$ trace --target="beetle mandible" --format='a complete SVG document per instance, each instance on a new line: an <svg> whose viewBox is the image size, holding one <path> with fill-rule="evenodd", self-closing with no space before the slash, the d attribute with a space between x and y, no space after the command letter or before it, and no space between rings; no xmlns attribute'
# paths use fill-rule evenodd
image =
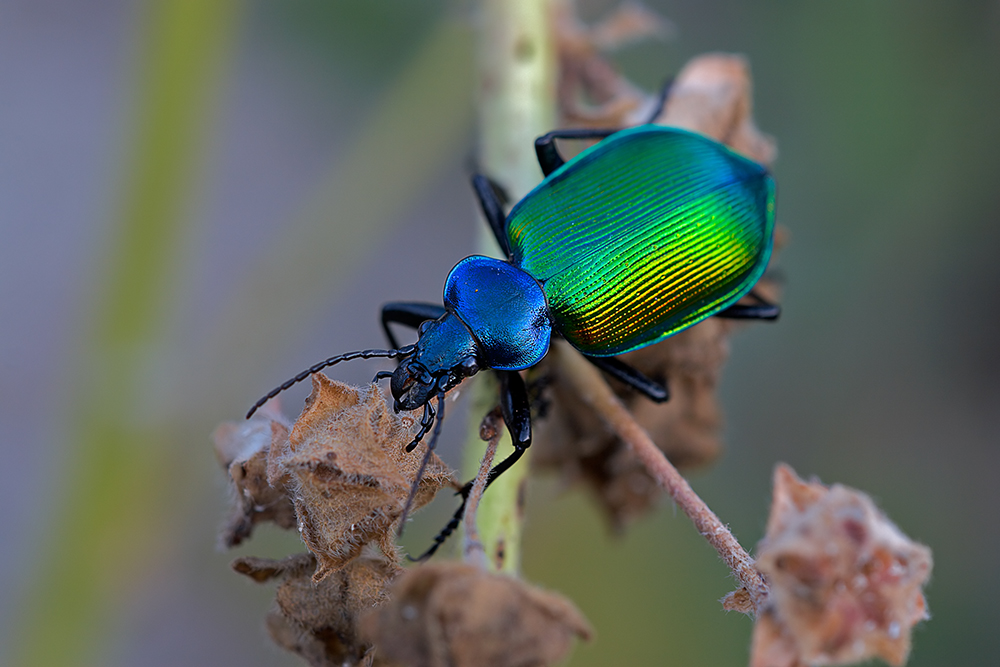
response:
<svg viewBox="0 0 1000 667"><path fill-rule="evenodd" d="M358 358L399 358L396 370L378 372L375 381L389 377L395 411L423 409L419 430L406 451L410 451L434 428L424 461L425 466L439 434L446 393L466 378L488 368L499 377L501 412L512 439L514 452L490 470L487 485L512 466L532 442L529 398L519 371L537 364L547 354L552 334L563 337L597 367L659 403L669 399L667 387L617 359L616 355L654 344L710 316L775 320L781 311L751 291L769 263L774 225L774 183L766 168L704 136L676 128L648 124L623 130L587 129L553 131L537 139L534 146L545 179L505 215L502 190L481 174L472 177L473 188L505 260L476 255L463 259L448 273L442 304L390 302L382 308L381 322L392 349L359 351L331 357L298 374L259 400L247 416L280 392L328 366ZM555 144L555 139L603 139L565 162ZM418 341L400 348L389 324L417 328ZM423 557L430 556L459 523L462 507ZM748 293L754 304L735 304ZM462 490L463 502L471 486L471 482Z"/></svg>

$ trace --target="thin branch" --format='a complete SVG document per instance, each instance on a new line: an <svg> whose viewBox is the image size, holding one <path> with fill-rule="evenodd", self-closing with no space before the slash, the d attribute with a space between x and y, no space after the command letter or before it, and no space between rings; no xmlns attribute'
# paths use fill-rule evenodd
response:
<svg viewBox="0 0 1000 667"><path fill-rule="evenodd" d="M465 562L477 565L485 569L487 564L486 559L485 548L480 540L476 524L476 514L484 491L486 487L488 477L502 433L498 416L496 411L492 411L484 417L480 427L480 439L487 441L487 447L480 465L480 469L475 479L467 501L463 521L464 528L463 557Z"/></svg>
<svg viewBox="0 0 1000 667"><path fill-rule="evenodd" d="M693 490L613 392L596 368L568 346L560 344L553 346L560 375L572 386L579 396L631 449L658 483L693 522L698 530L716 550L741 584L750 594L755 610L761 610L768 596L768 585L754 566L754 561L719 518Z"/></svg>

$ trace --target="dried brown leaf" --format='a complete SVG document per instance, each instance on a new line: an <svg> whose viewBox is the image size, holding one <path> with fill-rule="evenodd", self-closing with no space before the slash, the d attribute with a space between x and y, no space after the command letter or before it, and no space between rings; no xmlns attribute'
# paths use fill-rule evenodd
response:
<svg viewBox="0 0 1000 667"><path fill-rule="evenodd" d="M677 28L668 20L636 0L630 0L621 4L608 15L590 28L590 40L597 49L605 52L615 50L627 45L651 38L664 39L674 35Z"/></svg>
<svg viewBox="0 0 1000 667"><path fill-rule="evenodd" d="M388 600L388 587L401 570L397 564L383 558L360 557L317 584L310 579L316 567L315 557L309 553L294 555L282 560L255 558L239 558L233 564L234 570L259 582L274 580L280 581L276 594L276 606L268 613L267 626L272 639L280 646L299 655L314 667L336 667L363 664L372 646L358 635L359 618Z"/></svg>
<svg viewBox="0 0 1000 667"><path fill-rule="evenodd" d="M904 665L910 648L910 631L916 623L928 617L922 588L929 576L932 563L930 549L907 538L874 504L866 494L840 485L829 486L800 480L789 466L781 465L775 471L774 498L766 536L759 546L757 566L770 585L769 605L755 627L751 667L787 667L800 664L847 664L878 657L893 665Z"/></svg>
<svg viewBox="0 0 1000 667"><path fill-rule="evenodd" d="M217 458L230 477L235 494L233 512L220 533L220 541L227 549L237 545L250 536L256 523L270 521L285 529L293 528L296 524L294 509L286 487L287 478L275 477L273 486L268 480L267 460L271 447L281 447L288 436L288 423L272 401L249 420L223 423L215 430L213 437Z"/></svg>
<svg viewBox="0 0 1000 667"><path fill-rule="evenodd" d="M561 660L570 648L574 637L590 639L592 632L586 620L573 604L561 596L535 588L519 580L504 575L488 573L471 565L456 563L428 564L409 570L393 585L391 602L381 607L363 621L363 633L374 641L377 656L393 663L415 667L523 667L549 665Z"/></svg>
<svg viewBox="0 0 1000 667"><path fill-rule="evenodd" d="M287 475L294 490L294 501L301 537L318 562L314 580L318 582L356 557L366 543L376 543L388 557L397 558L392 535L426 450L423 442L411 454L404 450L413 437L414 419L393 413L375 384L362 389L329 380L324 374L312 375L313 390L284 447L272 450L268 468L273 477ZM413 510L423 506L444 486L454 483L451 471L436 455L432 455L413 502Z"/></svg>
<svg viewBox="0 0 1000 667"><path fill-rule="evenodd" d="M752 81L748 62L745 57L735 54L716 53L703 55L693 59L678 73L671 87L669 98L662 114L655 122L686 129L703 134L729 146L736 151L764 165L772 164L777 154L774 139L760 132L752 118Z"/></svg>

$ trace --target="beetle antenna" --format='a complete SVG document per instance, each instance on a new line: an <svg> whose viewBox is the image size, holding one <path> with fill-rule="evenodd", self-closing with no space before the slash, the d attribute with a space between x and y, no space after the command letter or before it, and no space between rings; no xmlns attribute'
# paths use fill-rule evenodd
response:
<svg viewBox="0 0 1000 667"><path fill-rule="evenodd" d="M437 409L436 413L431 409L432 419L435 419L434 431L430 440L427 444L427 449L412 485L401 515L397 531L397 538L402 536L406 520L417 492L424 473L437 443L440 434L444 416L444 392L438 394Z"/></svg>
<svg viewBox="0 0 1000 667"><path fill-rule="evenodd" d="M316 364L278 386L256 402L246 415L247 420L262 406L277 395L314 374L330 366L355 359L386 358L400 358L408 356L415 350L415 346L411 345L397 349L381 350L375 349L351 352L331 357L322 362Z"/></svg>

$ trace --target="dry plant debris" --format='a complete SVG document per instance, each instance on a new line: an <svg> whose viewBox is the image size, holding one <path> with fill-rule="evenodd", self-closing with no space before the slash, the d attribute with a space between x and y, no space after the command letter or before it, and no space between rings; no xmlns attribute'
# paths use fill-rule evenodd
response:
<svg viewBox="0 0 1000 667"><path fill-rule="evenodd" d="M677 467L690 468L710 464L721 453L722 414L716 392L729 351L729 336L747 324L732 320L710 318L660 343L622 356L623 360L652 378L669 382L670 401L658 405L611 379L609 383L655 443ZM620 529L655 506L663 493L651 475L614 433L609 432L550 360L533 371L533 377L547 379L553 400L547 406L547 419L540 422L532 456L532 465L560 470L567 482L582 481L591 488L614 528ZM560 60L559 103L567 126L623 127L646 121L656 101L619 75L600 53L609 46L669 30L669 23L629 2L598 26L589 28L577 19L570 3L557 3L555 21ZM703 133L764 164L771 164L776 154L773 140L758 131L752 117L752 86L748 63L743 57L729 54L711 54L692 59L674 79L664 111L655 122ZM778 301L780 289L772 274L766 274L754 289L771 302ZM781 247L787 235L778 229L774 247ZM599 36L615 35L614 41Z"/></svg>
<svg viewBox="0 0 1000 667"><path fill-rule="evenodd" d="M536 588L506 575L488 573L472 565L444 561L407 570L392 586L390 602L381 606L362 622L363 632L374 642L378 659L410 667L525 667L549 665L560 661L570 649L574 637L589 639L592 634L589 624L573 604L563 597Z"/></svg>
<svg viewBox="0 0 1000 667"><path fill-rule="evenodd" d="M557 84L557 99L563 127L625 127L642 122L656 103L651 97L618 73L614 66L603 57L603 52L613 51L625 45L649 38L668 38L676 30L669 21L636 2L624 2L606 18L590 27L578 18L573 1L555 0L552 5L556 47L559 60L559 80Z"/></svg>
<svg viewBox="0 0 1000 667"><path fill-rule="evenodd" d="M800 480L789 466L779 465L775 471L773 501L766 535L758 547L757 567L771 585L768 604L755 625L751 667L789 667L848 664L878 657L893 665L904 665L910 649L912 626L929 617L922 587L929 578L932 562L930 549L907 538L875 505L868 495L841 485L830 486Z"/></svg>
<svg viewBox="0 0 1000 667"><path fill-rule="evenodd" d="M260 583L278 581L275 606L267 615L267 628L273 640L280 646L299 655L313 667L337 667L362 664L372 653L372 646L358 635L358 623L362 616L388 600L388 587L401 570L396 563L381 557L360 557L316 585L310 577L316 566L316 559L306 552L280 560L247 557L238 559L233 564L233 569Z"/></svg>
<svg viewBox="0 0 1000 667"><path fill-rule="evenodd" d="M375 384L359 389L334 381L319 373L312 376L313 387L304 409L286 441L271 449L268 463L269 479L274 485L287 476L302 539L317 558L316 583L358 556L365 544L376 543L388 557L396 558L393 528L399 519L426 449L423 442L411 454L404 450L412 438L414 419L394 414ZM455 484L451 471L436 455L432 455L413 501L414 510L428 503L442 487Z"/></svg>
<svg viewBox="0 0 1000 667"><path fill-rule="evenodd" d="M267 464L268 454L274 442L288 440L289 425L273 401L249 420L241 422L227 422L220 425L213 434L217 458L230 477L235 493L233 512L221 531L220 541L225 548L232 548L251 536L254 527L257 523L269 521L286 530L296 526L295 512L285 485L287 479L279 477L274 480L274 485L268 482Z"/></svg>

